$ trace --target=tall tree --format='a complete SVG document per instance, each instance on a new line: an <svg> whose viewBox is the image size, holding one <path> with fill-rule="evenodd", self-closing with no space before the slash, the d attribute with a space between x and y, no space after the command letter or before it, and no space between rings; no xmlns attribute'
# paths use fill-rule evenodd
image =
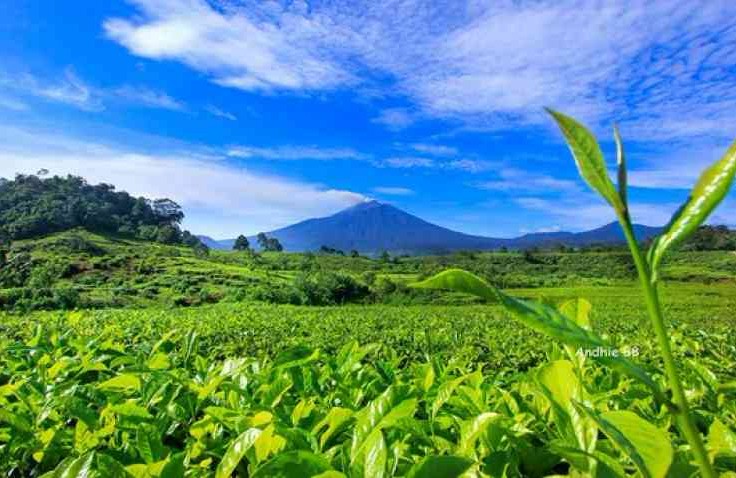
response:
<svg viewBox="0 0 736 478"><path fill-rule="evenodd" d="M248 239L243 235L239 235L236 239L233 246L233 249L239 251L246 251L250 249L250 245Z"/></svg>

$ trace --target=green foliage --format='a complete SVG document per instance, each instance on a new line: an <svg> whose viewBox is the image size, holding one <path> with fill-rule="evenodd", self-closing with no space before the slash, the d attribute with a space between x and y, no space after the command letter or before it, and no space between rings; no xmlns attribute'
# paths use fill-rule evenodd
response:
<svg viewBox="0 0 736 478"><path fill-rule="evenodd" d="M697 230L728 193L736 173L736 142L734 142L724 156L704 171L694 187L688 199L673 216L664 233L654 241L650 250L649 257L650 265L655 274L663 257L667 250L682 242Z"/></svg>
<svg viewBox="0 0 736 478"><path fill-rule="evenodd" d="M105 321L103 312L56 314L35 317L41 324L37 329L25 318L6 318L0 337L0 472L14 476L38 476L48 473L70 476L237 476L453 477L468 472L481 476L580 476L598 470L593 476L623 476L635 469L644 476L661 476L680 459L673 452L684 444L657 402L646 395L641 385L593 364L579 364L559 357L560 352L540 337L516 336L513 344L503 342L516 328L496 324L482 341L510 351L489 359L462 356L458 343L426 362L426 354L408 354L407 339L391 340L391 334L411 334L413 325L402 326L398 318L412 311L399 309L389 331L383 327L390 309L378 311L372 337L380 342L362 346L349 339L351 326L341 341L325 335L325 351L303 345L337 328L336 323L319 325L323 310L301 320L315 335L307 339L293 329L295 308L283 308L283 326L269 317L247 327L230 321L234 310L191 310L195 323L179 317L167 322L168 313L122 311ZM684 328L694 336L680 339L677 351L697 359L701 374L688 375L688 387L704 427L710 428L709 445L716 467L724 472L730 468L736 422L736 389L720 386L735 379L736 352L726 334ZM247 331L263 330L263 340L247 357L238 353ZM521 358L536 348L546 351L526 370L509 357L517 347ZM333 308L335 315L352 316L356 327L366 321L366 313ZM480 311L478 307L459 328L470 329ZM419 320L426 320L426 307L415 311ZM277 338L281 326L289 341ZM654 358L645 342L643 355ZM663 378L652 366L656 381Z"/></svg>
<svg viewBox="0 0 736 478"><path fill-rule="evenodd" d="M240 251L245 251L250 250L250 245L248 239L243 235L239 235L236 239L233 245L233 250Z"/></svg>
<svg viewBox="0 0 736 478"><path fill-rule="evenodd" d="M265 233L259 233L257 236L257 241L259 246L262 251L269 252L279 252L283 251L283 247L280 243L277 238L274 237L268 238Z"/></svg>
<svg viewBox="0 0 736 478"><path fill-rule="evenodd" d="M31 175L17 175L14 180L5 181L0 191L0 235L11 240L26 239L77 228L83 228L92 231L116 234L169 244L178 244L192 242L192 234L183 234L179 227L184 215L179 205L168 199L149 200L144 198L135 198L124 192L116 192L113 186L106 184L90 185L82 178L74 176L43 178Z"/></svg>
<svg viewBox="0 0 736 478"><path fill-rule="evenodd" d="M658 293L654 287L660 262L669 247L683 241L699 227L727 193L736 173L736 142L724 157L704 172L687 201L675 215L663 234L655 240L645 261L634 233L627 205L626 163L619 131L614 129L617 151L619 188L615 188L609 176L604 158L596 139L584 126L568 116L547 109L562 131L583 179L613 207L625 234L643 289L648 311L658 342L674 403L670 402L650 374L642 368L619 354L593 355L595 359L645 384L659 405L664 405L675 420L682 436L690 445L692 455L704 477L716 477L710 458L707 455L700 432L695 426L688 401L673 357L671 341L664 324ZM586 415L628 455L644 477L666 477L672 461L672 447L665 433L631 412L607 412L600 414L573 400L574 393L578 392L577 400L585 400L571 362L553 362L540 376L540 382L555 411L556 421L566 425L568 436L577 435L577 446L568 455L586 456L582 471L591 472L598 466L594 461L595 435L581 429L587 427L581 415ZM567 306L560 311L540 302L519 300L502 292L477 276L461 270L448 270L414 285L418 288L449 289L500 302L513 317L523 324L565 345L569 354L575 347L579 350L601 349L612 350L612 346L586 327L587 313L578 306L573 310ZM578 361L577 375L582 376L583 362ZM578 459L571 459L574 466Z"/></svg>

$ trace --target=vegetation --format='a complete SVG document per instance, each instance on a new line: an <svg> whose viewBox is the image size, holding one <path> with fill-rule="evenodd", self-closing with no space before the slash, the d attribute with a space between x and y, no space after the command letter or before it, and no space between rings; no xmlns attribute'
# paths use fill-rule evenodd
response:
<svg viewBox="0 0 736 478"><path fill-rule="evenodd" d="M243 235L239 235L236 239L233 245L233 250L240 251L245 251L250 250L250 245L248 239Z"/></svg>
<svg viewBox="0 0 736 478"><path fill-rule="evenodd" d="M573 474L590 464L579 452L569 410L579 388L586 394L585 432L605 423L603 433L595 439L596 476L666 476L691 476L695 472L666 412L638 382L550 343L543 335L513 326L497 306L399 308L382 306L327 308L215 305L194 309L47 313L6 317L0 337L0 469L11 476L39 475L52 470L72 476L80 467L100 476L271 476L308 476L334 470L330 476L427 476L438 467L447 466L440 476L458 476L462 469L483 476L540 476ZM709 453L719 471L733 469L736 457L732 444L736 415L736 352L731 313L736 295L724 290L721 309L713 310L713 297L666 291L676 307L693 305L697 318L683 311L672 334L688 394L708 440ZM639 352L637 361L658 383L662 381L660 359L648 328L635 312L637 306L617 292L594 300L590 327L599 334ZM621 435L641 448L644 429L649 451L634 454L621 443ZM585 372L575 376L571 363ZM571 302L561 301L563 311Z"/></svg>
<svg viewBox="0 0 736 478"><path fill-rule="evenodd" d="M76 228L84 228L90 231L132 237L167 244L182 244L194 246L199 244L199 240L179 227L184 215L179 205L168 199L149 200L141 197L135 198L125 192L116 192L114 186L108 184L90 185L82 178L74 176L44 178L32 175L17 175L14 180L3 182L0 186L0 235L5 241L32 238Z"/></svg>
<svg viewBox="0 0 736 478"><path fill-rule="evenodd" d="M259 233L257 236L257 241L259 246L263 251L270 252L279 252L283 251L283 247L280 243L277 238L273 237L269 238L265 233Z"/></svg>
<svg viewBox="0 0 736 478"><path fill-rule="evenodd" d="M350 477L647 477L736 476L736 257L731 230L701 224L725 194L736 170L736 146L704 174L687 202L646 254L633 236L627 205L625 160L618 132L619 185L613 185L594 137L572 119L555 113L586 181L615 208L627 236L629 252L618 247L461 253L415 257L382 254L376 259L325 247L315 253L284 253L277 239L258 234L256 252L245 236L238 237L232 251L211 251L178 226L183 216L176 203L132 198L107 185L89 186L79 178L17 177L0 183L0 473L9 477Z"/></svg>
<svg viewBox="0 0 736 478"><path fill-rule="evenodd" d="M595 356L602 363L625 374L647 386L652 397L674 418L679 432L687 442L702 477L716 477L714 467L695 422L672 351L672 345L664 320L657 287L659 266L668 250L695 232L722 200L730 188L736 171L736 142L729 148L724 157L706 170L696 184L690 197L675 214L663 233L654 241L645 257L635 236L628 208L626 159L618 130L613 129L617 147L618 183L616 188L608 175L606 164L597 141L585 127L568 116L549 110L565 136L583 179L612 206L622 227L637 269L647 308L663 360L666 376L672 395L671 399L645 370L621 355ZM470 273L460 270L449 270L416 285L417 287L450 289L487 298L495 298L520 322L559 341L569 347L571 361L565 365L571 377L581 377L584 372L580 363L575 361L570 350L612 349L612 345L601 337L591 332L586 310L589 306L577 302L559 311L540 303L515 299ZM588 407L587 391L577 383L565 403L556 403L566 415L577 441L575 451L583 454L581 471L595 473L598 466L606 465L590 455L595 452L595 437L598 428L625 449L644 475L665 475L671 463L672 451L668 438L663 437L658 447L660 469L656 474L640 454L653 451L644 439L638 444L633 434L638 429L646 434L660 432L649 423L633 414L625 418L619 415L612 422ZM625 429L617 428L617 420ZM626 436L626 428L633 436ZM568 387L572 381L564 380Z"/></svg>

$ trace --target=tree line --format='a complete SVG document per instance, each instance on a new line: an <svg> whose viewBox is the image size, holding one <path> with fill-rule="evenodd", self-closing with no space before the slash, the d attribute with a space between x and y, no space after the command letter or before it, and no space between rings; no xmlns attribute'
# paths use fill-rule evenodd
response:
<svg viewBox="0 0 736 478"><path fill-rule="evenodd" d="M3 179L0 183L0 242L33 238L76 228L83 228L92 232L118 235L167 244L180 244L198 248L205 248L198 238L180 227L185 214L177 203L169 199L150 199L132 196L127 192L115 190L115 186L106 183L90 185L84 178L73 175L46 177L19 174L12 180Z"/></svg>

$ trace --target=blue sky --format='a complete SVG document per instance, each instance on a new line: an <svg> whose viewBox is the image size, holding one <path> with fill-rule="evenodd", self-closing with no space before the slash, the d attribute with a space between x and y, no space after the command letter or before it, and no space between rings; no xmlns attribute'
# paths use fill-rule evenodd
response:
<svg viewBox="0 0 736 478"><path fill-rule="evenodd" d="M46 168L55 174L79 173L93 182L108 182L135 194L176 199L184 206L190 230L221 238L270 230L310 217L326 215L369 198L387 201L440 225L471 233L507 237L533 231L582 230L613 220L608 208L583 186L561 138L541 108L548 105L578 117L599 135L605 153L612 159L612 122L619 122L629 155L632 209L637 223L664 224L705 165L717 159L736 136L736 3L727 1L696 2L452 1L312 1L160 0L57 2L35 0L8 0L0 18L0 177ZM736 224L736 196L732 193L716 212L712 222Z"/></svg>

